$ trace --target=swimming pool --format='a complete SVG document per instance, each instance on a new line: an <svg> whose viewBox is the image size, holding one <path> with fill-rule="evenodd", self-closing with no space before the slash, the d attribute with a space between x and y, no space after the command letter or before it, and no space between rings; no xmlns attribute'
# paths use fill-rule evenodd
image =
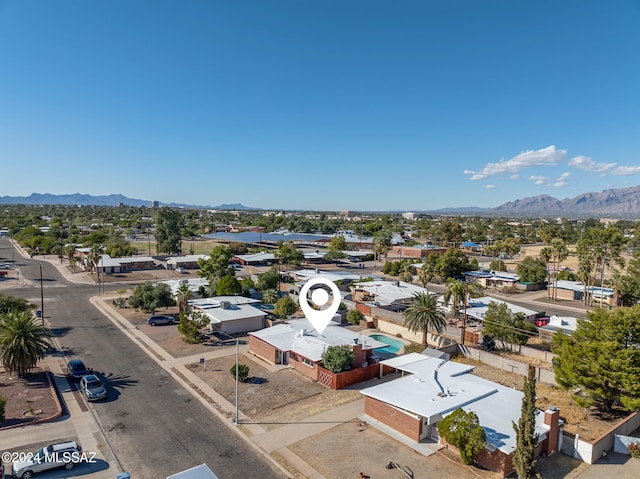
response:
<svg viewBox="0 0 640 479"><path fill-rule="evenodd" d="M377 349L377 351L381 351L391 353L397 353L404 347L404 343L400 341L394 339L388 336L379 334L374 334L369 336L375 340L388 344L388 346L384 348Z"/></svg>

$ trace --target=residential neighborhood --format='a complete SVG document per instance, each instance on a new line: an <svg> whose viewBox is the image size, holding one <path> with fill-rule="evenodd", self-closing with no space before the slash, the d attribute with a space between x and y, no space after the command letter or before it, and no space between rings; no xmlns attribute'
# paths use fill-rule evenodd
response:
<svg viewBox="0 0 640 479"><path fill-rule="evenodd" d="M66 244L66 255L43 254L5 236L1 254L9 275L1 280L2 295L42 286L41 296L31 296L34 322L43 321L54 332L64 324L38 275L29 273L28 261L51 266L69 289L99 286L90 292L91 303L159 366L248 443L253 443L278 475L294 470L306 477L344 477L348 468L365 469L368 463L343 464L308 456L305 450L329 433L349 451L348 429L356 424L356 434L374 434L381 447L411 451L419 455L392 468L418 477L445 457L451 470L441 477L460 477L471 473L504 478L517 473L522 439L512 425L522 423L528 383L538 390L531 406L531 456L545 477L573 477L601 464L605 456L630 454L635 437L640 437L640 415L622 404L635 404L635 391L625 389L615 407L621 413L603 420L596 402L587 410L571 394L562 348L580 347L570 342L573 335L584 336L585 319L619 322L627 310L611 282L586 284L570 279L573 266L563 266L562 251L544 263L544 244L535 247L537 258L526 253L533 246L521 245L518 253L484 255L481 244L430 248L432 256L395 255L384 243L362 238L372 249L351 249L337 231L323 245L305 236L285 243L258 236L257 243L206 238L210 253L148 254L153 240L146 238L142 254L111 256L108 243L87 247L76 241ZM301 301L314 305L313 296L302 297L304 284L313 280L335 285L340 297L329 296L336 309L320 332L302 312ZM47 363L54 385L74 392L76 382L63 385L65 360L76 357L93 365L91 351L64 345L67 337L54 333L51 339L63 355L45 355L38 368ZM483 438L470 457L465 456L468 447L446 432L446 420L456 413L475 421ZM63 396L64 401L79 401L80 409L96 409L99 432L104 407L128 392L110 380L106 363L99 374L106 388L106 403ZM111 461L105 470L90 473L104 478L132 472L131 460ZM302 418L309 414L328 419L323 428L302 428ZM104 458L117 457L123 432L108 439L115 449L99 451ZM534 258L544 273L524 269ZM447 270L447 258L454 258L461 271ZM569 463L566 475L548 475Z"/></svg>

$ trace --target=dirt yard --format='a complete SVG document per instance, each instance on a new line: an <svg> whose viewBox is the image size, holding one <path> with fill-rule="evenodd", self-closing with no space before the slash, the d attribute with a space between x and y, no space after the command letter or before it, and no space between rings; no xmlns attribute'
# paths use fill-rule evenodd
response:
<svg viewBox="0 0 640 479"><path fill-rule="evenodd" d="M4 422L0 423L0 429L10 426L27 425L46 418L50 418L58 412L58 405L54 397L55 392L49 387L45 371L39 368L34 369L32 374L23 379L12 379L3 367L0 371L0 396L7 399Z"/></svg>
<svg viewBox="0 0 640 479"><path fill-rule="evenodd" d="M276 428L328 410L345 403L362 398L361 394L356 390L334 391L314 382L290 369L272 371L263 366L260 360L251 356L241 355L240 362L250 367L249 380L239 385L239 408L245 414L268 430ZM230 369L235 363L235 355L208 360L204 368L197 363L188 366L194 373L204 380L230 402L235 402L235 378L229 373Z"/></svg>

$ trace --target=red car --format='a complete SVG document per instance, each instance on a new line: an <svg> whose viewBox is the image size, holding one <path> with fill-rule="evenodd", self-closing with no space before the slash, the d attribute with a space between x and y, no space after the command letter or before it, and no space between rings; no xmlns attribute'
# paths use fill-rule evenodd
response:
<svg viewBox="0 0 640 479"><path fill-rule="evenodd" d="M545 326L549 323L550 319L549 317L540 317L535 320L535 323L537 327L541 327Z"/></svg>

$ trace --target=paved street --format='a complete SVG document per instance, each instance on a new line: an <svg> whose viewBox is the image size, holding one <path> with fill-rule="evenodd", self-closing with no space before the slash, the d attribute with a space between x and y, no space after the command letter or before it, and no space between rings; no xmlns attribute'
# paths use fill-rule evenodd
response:
<svg viewBox="0 0 640 479"><path fill-rule="evenodd" d="M108 441L124 468L136 478L159 479L201 463L207 463L222 479L245 477L280 478L282 474L226 425L192 397L90 303L89 298L97 293L96 285L68 284L52 264L19 257L15 256L27 283L10 290L10 294L27 298L36 304L40 305L40 269L39 264L43 264L43 277L45 314L60 345L72 357L79 357L107 379L109 390L109 400L91 405ZM11 258L10 245L8 238L0 238L0 257Z"/></svg>

